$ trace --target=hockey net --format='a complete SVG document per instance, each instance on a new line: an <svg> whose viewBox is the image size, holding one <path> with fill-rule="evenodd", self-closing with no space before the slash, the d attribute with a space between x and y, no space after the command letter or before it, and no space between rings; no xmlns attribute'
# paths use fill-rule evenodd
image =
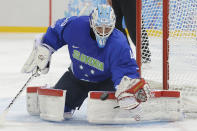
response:
<svg viewBox="0 0 197 131"><path fill-rule="evenodd" d="M197 47L197 0L137 0L137 62L140 68L141 76L147 80L152 88L154 89L177 90L181 92L182 99L184 99L184 106L185 112L197 112ZM144 62L142 58L144 56L150 56L151 61ZM145 55L147 51L149 54Z"/></svg>

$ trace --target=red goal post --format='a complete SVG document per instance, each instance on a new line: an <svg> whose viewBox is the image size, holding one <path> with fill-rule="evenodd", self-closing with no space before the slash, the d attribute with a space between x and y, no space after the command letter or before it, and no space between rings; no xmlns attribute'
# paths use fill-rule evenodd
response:
<svg viewBox="0 0 197 131"><path fill-rule="evenodd" d="M196 0L137 0L136 3L137 12L136 17L136 44L136 55L137 63L139 67L139 71L142 77L144 77L142 66L143 66L142 61L143 45L142 40L144 33L142 27L144 28L150 38L154 41L158 38L162 38L157 41L157 42L162 44L161 48L160 53L157 57L159 57L163 60L157 63L162 63L161 67L162 71L162 82L161 80L163 90L168 90L170 85L171 79L175 77L169 73L177 68L174 67L174 56L182 51L177 48L178 51L174 52L175 45L179 47L182 43L183 47L180 47L182 49L186 48L190 47L193 52L197 52L194 49L197 44L197 5ZM184 54L188 55L188 63L190 62L189 59L193 60L191 61L194 66L188 67L188 69L197 67L197 62L194 62L197 57L196 57L194 53L186 54L186 53L190 51L184 50L183 53ZM155 54L151 52L151 57L152 61L149 63L154 63L154 60ZM150 53L152 50L152 43L149 38ZM189 78L190 79L197 78L197 76ZM186 79L187 80L187 76L182 80ZM177 78L181 76L176 75ZM179 59L177 57L175 60ZM185 43L183 44L183 40ZM190 74L192 74L192 70L191 72ZM175 84L177 84L176 82L175 80ZM197 86L197 84L194 85Z"/></svg>
<svg viewBox="0 0 197 131"><path fill-rule="evenodd" d="M168 36L169 38L169 21L168 17L169 13L169 0L163 0L163 88L164 90L168 90L169 88L168 79L169 81L169 65L168 61L169 45ZM136 15L136 34L136 55L137 63L140 68L139 69L140 75L141 73L141 53L141 37L142 31L141 33L142 27L141 29L142 20L141 15L142 17L142 0L137 0L136 3L136 10L137 8Z"/></svg>
<svg viewBox="0 0 197 131"><path fill-rule="evenodd" d="M197 0L137 0L136 3L137 12L136 17L136 55L137 63L139 67L140 76L146 80L150 85L153 90L160 90L179 91L180 93L181 102L183 105L184 115L188 118L192 117L197 118L197 56ZM147 55L143 55L145 49L150 50L151 56L150 55L151 62L144 62L142 58ZM149 44L142 44L146 41ZM145 37L146 34L149 37ZM169 100L168 105L170 102L170 98Z"/></svg>

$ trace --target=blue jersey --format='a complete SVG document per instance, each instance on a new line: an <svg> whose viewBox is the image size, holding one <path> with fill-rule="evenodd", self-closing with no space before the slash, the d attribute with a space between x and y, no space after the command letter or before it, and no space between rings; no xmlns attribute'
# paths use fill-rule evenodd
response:
<svg viewBox="0 0 197 131"><path fill-rule="evenodd" d="M120 83L122 77L126 75L131 78L139 78L139 74L137 71L138 67L135 60L131 49L128 43L126 38L123 33L116 29L114 29L112 33L109 37L104 48L99 48L96 42L96 40L91 37L90 32L91 29L89 21L89 16L82 16L78 17L74 15L73 17L60 19L53 26L49 27L43 39L43 43L44 43L50 46L54 49L57 50L63 46L68 45L69 52L71 61L72 61L71 66L74 76L79 79L91 82L100 82L105 80L111 78L115 86Z"/></svg>

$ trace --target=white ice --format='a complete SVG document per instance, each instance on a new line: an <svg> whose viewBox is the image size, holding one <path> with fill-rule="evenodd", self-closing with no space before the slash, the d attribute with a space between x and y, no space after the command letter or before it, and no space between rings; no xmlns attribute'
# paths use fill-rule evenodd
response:
<svg viewBox="0 0 197 131"><path fill-rule="evenodd" d="M150 122L133 124L117 125L99 125L91 124L86 121L86 100L80 110L76 112L73 119L69 121L57 122L51 122L42 120L38 117L29 115L26 110L26 106L25 97L25 89L20 97L19 97L11 108L6 117L5 125L0 126L0 131L44 131L42 130L51 131L55 131L53 130L62 131L101 131L99 130L106 131L143 131L197 131L197 120L186 120L174 122ZM36 34L9 34L1 33L0 36L0 114L8 106L11 101L22 87L30 76L32 74L22 74L20 71L24 63L28 57L32 49L33 43L34 38ZM67 69L70 62L68 52L66 47L64 47L53 55L52 60L50 72L46 75L44 75L34 79L28 86L41 86L47 84L53 86L61 76Z"/></svg>

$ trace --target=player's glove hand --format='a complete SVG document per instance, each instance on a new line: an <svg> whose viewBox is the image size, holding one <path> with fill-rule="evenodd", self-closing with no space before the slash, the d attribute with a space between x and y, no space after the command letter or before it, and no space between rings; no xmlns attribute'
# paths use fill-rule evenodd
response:
<svg viewBox="0 0 197 131"><path fill-rule="evenodd" d="M43 74L47 74L49 70L50 65L51 55L54 51L51 47L43 43L42 44L42 40L43 34L39 35L35 40L34 46L33 50L30 55L23 67L22 70L23 73L30 73L35 71L36 70L40 71Z"/></svg>
<svg viewBox="0 0 197 131"><path fill-rule="evenodd" d="M134 109L139 106L140 103L143 102L147 101L150 96L150 92L151 93L149 85L146 83L144 79L132 79L126 76L124 76L121 81L119 85L116 87L117 89L115 93L115 95L117 99L118 103L120 107L121 108L129 110Z"/></svg>

